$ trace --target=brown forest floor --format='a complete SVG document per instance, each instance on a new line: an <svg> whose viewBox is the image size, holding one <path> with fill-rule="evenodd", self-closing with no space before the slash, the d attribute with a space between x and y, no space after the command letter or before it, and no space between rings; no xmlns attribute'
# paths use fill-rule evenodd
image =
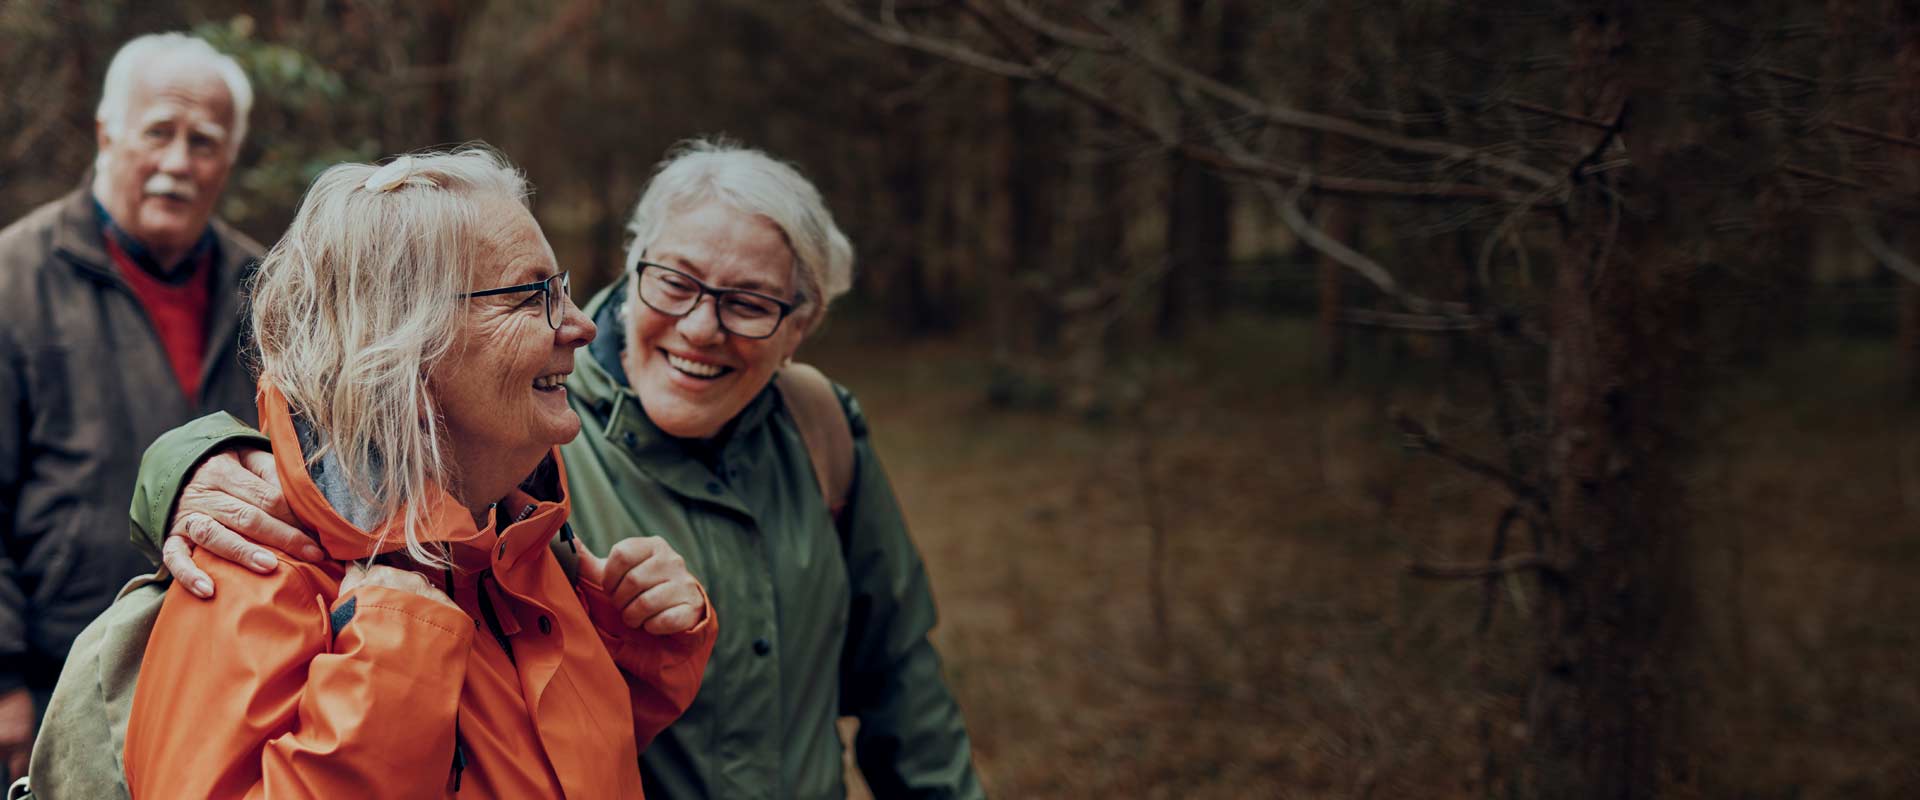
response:
<svg viewBox="0 0 1920 800"><path fill-rule="evenodd" d="M1480 797L1506 794L1490 779L1518 754L1530 648L1529 588L1503 585L1490 631L1476 636L1482 586L1410 579L1403 568L1415 554L1465 560L1484 553L1503 492L1453 466L1401 448L1384 411L1398 406L1472 447L1490 443L1467 386L1448 391L1442 356L1366 359L1338 386L1314 380L1304 325L1237 318L1175 351L1151 355L1146 411L1155 424L1081 422L1059 413L990 411L979 348L954 340L910 343L838 322L803 354L858 392L932 574L944 621L935 636L970 724L983 777L996 797ZM1699 623L1688 662L1698 676L1692 784L1700 796L1772 798L1920 796L1920 574L1920 414L1891 400L1888 351L1871 343L1833 340L1804 345L1745 376L1717 380L1693 485ZM1164 534L1164 620L1153 612L1150 541L1156 524Z"/></svg>

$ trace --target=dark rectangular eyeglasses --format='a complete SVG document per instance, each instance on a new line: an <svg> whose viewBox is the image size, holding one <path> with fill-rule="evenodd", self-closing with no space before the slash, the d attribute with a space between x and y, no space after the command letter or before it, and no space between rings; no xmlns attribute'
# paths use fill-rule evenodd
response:
<svg viewBox="0 0 1920 800"><path fill-rule="evenodd" d="M567 271L561 271L550 277L541 281L471 292L460 296L467 299L524 292L539 292L543 294L543 302L547 322L551 329L557 330L564 316L564 305L567 300L570 289L570 284Z"/></svg>
<svg viewBox="0 0 1920 800"><path fill-rule="evenodd" d="M681 271L653 262L639 261L636 265L640 299L653 310L672 317L682 317L692 312L699 304L703 296L710 295L715 298L717 317L720 327L728 333L750 339L763 339L772 336L785 318L795 309L793 304L752 290L715 288Z"/></svg>

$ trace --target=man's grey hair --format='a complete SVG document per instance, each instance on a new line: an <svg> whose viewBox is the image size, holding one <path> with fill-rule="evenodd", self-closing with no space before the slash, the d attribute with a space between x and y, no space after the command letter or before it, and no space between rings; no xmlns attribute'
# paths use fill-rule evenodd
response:
<svg viewBox="0 0 1920 800"><path fill-rule="evenodd" d="M633 238L627 256L627 270L634 270L649 247L659 240L673 215L715 198L736 211L767 218L782 232L795 259L795 273L800 297L796 312L809 331L823 322L828 304L851 288L854 257L852 245L834 221L818 190L794 166L725 139L691 139L675 146L657 168L626 226Z"/></svg>
<svg viewBox="0 0 1920 800"><path fill-rule="evenodd" d="M237 154L247 132L249 115L253 102L253 91L245 72L233 58L218 51L202 39L182 33L160 33L140 36L128 42L119 49L108 68L101 99L96 111L96 120L104 125L109 135L117 138L125 134L126 117L135 78L160 60L203 66L212 70L220 77L229 94L233 110L233 121L227 146L229 158Z"/></svg>
<svg viewBox="0 0 1920 800"><path fill-rule="evenodd" d="M526 206L527 184L522 173L489 147L404 155L383 166L355 163L334 165L316 177L283 238L268 252L250 286L253 328L262 378L283 392L295 413L319 430L325 445L306 454L309 464L329 456L345 475L348 488L383 520L401 519L409 555L422 564L445 565L444 556L424 550L416 534L426 515L426 494L455 484L443 441L443 424L428 387L432 368L447 353L462 325L461 294L472 290L475 262L488 256L483 241L503 202Z"/></svg>

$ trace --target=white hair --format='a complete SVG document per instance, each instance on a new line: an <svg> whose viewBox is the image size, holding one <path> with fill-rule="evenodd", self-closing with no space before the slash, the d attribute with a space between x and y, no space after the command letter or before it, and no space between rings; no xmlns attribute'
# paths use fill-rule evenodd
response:
<svg viewBox="0 0 1920 800"><path fill-rule="evenodd" d="M794 257L800 297L796 312L810 331L823 321L828 304L851 288L854 257L852 245L834 221L818 190L794 166L725 139L691 139L675 146L657 168L626 226L633 238L627 256L627 270L634 271L644 252L662 235L673 214L716 198L732 209L768 219L782 232Z"/></svg>
<svg viewBox="0 0 1920 800"><path fill-rule="evenodd" d="M160 33L140 36L124 44L110 62L95 119L104 125L109 135L117 138L125 134L126 117L135 77L157 62L166 60L209 68L217 74L227 89L233 109L233 124L227 144L229 158L237 154L247 132L248 119L253 102L253 91L245 72L233 58L218 51L204 40L182 33Z"/></svg>
<svg viewBox="0 0 1920 800"><path fill-rule="evenodd" d="M445 448L443 424L427 385L432 368L454 342L462 320L458 296L470 290L493 205L504 200L525 206L527 185L523 174L490 148L470 145L451 152L427 152L398 158L384 166L354 163L332 166L316 178L283 238L268 253L251 283L252 320L262 378L284 393L292 409L324 435L324 445L305 455L310 465L330 453L340 464L350 490L390 522L400 515L408 554L424 565L445 566L445 558L422 547L417 531L427 518L425 503L415 503L437 487L452 488L454 478Z"/></svg>

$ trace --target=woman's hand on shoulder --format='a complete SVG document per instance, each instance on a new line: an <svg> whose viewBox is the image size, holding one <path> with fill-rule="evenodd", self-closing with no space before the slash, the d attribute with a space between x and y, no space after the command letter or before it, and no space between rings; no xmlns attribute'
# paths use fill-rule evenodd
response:
<svg viewBox="0 0 1920 800"><path fill-rule="evenodd" d="M361 586L376 586L415 594L458 610L458 606L442 590L418 573L378 564L366 568L357 563L349 566L340 584L339 594L343 596Z"/></svg>
<svg viewBox="0 0 1920 800"><path fill-rule="evenodd" d="M632 537L616 543L605 560L584 552L581 558L581 577L602 588L629 628L641 628L654 635L667 635L685 632L697 627L708 615L706 595L700 584L689 571L684 560L664 539L656 537Z"/></svg>
<svg viewBox="0 0 1920 800"><path fill-rule="evenodd" d="M181 491L169 532L162 546L163 566L194 595L203 599L211 597L215 588L211 577L193 563L193 550L200 547L226 560L243 565L261 574L272 572L278 565L278 557L263 544L313 563L325 558L324 552L298 527L280 487L271 452L253 447L237 447L213 455L196 468Z"/></svg>

